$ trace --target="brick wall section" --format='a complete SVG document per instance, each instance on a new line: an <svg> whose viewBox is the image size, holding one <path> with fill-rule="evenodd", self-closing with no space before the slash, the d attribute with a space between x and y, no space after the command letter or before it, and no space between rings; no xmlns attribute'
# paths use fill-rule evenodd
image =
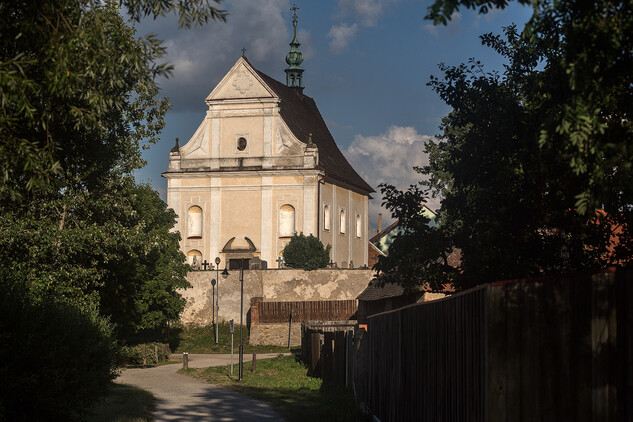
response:
<svg viewBox="0 0 633 422"><path fill-rule="evenodd" d="M289 323L261 323L251 325L249 343L253 345L273 345L287 347L288 345L288 339ZM292 326L291 341L291 346L296 347L301 345L301 322L293 322Z"/></svg>
<svg viewBox="0 0 633 422"><path fill-rule="evenodd" d="M261 297L252 297L251 300L251 313L250 318L251 324L258 324L260 321L260 304L263 300L263 298Z"/></svg>

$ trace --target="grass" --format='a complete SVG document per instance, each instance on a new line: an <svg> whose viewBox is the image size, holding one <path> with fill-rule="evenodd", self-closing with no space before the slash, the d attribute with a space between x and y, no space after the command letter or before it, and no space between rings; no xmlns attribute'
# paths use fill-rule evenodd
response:
<svg viewBox="0 0 633 422"><path fill-rule="evenodd" d="M97 422L149 422L153 420L154 400L154 396L150 393L142 389L127 385L111 383L110 390L101 403L96 406L92 415L90 415L90 420Z"/></svg>
<svg viewBox="0 0 633 422"><path fill-rule="evenodd" d="M363 421L363 415L356 408L352 392L342 386L326 384L320 379L307 376L307 368L293 356L280 356L276 358L257 361L256 371L252 374L250 361L244 364L244 377L241 383L237 381L238 368L235 364L233 376L229 366L182 370L180 372L196 378L203 379L209 383L223 386L256 399L270 403L275 410L290 422L345 421Z"/></svg>
<svg viewBox="0 0 633 422"><path fill-rule="evenodd" d="M215 342L214 326L195 327L182 329L178 336L177 346L174 352L180 354L184 352L193 353L218 353L222 354L231 352L231 337L228 324L219 324L218 346ZM244 341L244 353L281 353L289 351L287 347L273 346L262 346L250 345L248 342L248 330L245 325L243 329ZM239 325L236 325L234 332L234 350L237 354L239 343Z"/></svg>

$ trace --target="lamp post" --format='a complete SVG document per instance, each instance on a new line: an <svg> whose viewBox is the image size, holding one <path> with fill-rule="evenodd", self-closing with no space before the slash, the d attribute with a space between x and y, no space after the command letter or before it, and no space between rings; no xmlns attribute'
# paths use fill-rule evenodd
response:
<svg viewBox="0 0 633 422"><path fill-rule="evenodd" d="M244 270L243 257L240 260L240 277L241 291L240 314L240 334L239 357L239 370L238 381L241 381L243 377L243 316L243 310L244 288Z"/></svg>
<svg viewBox="0 0 633 422"><path fill-rule="evenodd" d="M216 269L217 289L217 300L215 304L216 308L214 309L218 312L216 312L215 327L215 344L218 345L218 331L219 309L219 265L221 261L219 257L216 257L215 261L216 265Z"/></svg>
<svg viewBox="0 0 633 422"><path fill-rule="evenodd" d="M212 305L211 303L212 311L212 325L215 325L216 320L215 315L215 291L216 279L212 279L211 281L212 289ZM217 339L217 328L216 330L216 341Z"/></svg>

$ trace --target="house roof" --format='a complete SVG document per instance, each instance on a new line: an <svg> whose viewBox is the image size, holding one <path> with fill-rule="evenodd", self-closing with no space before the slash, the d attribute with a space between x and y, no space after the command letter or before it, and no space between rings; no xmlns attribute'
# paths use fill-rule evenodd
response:
<svg viewBox="0 0 633 422"><path fill-rule="evenodd" d="M289 87L252 67L264 81L277 95L280 99L280 115L296 138L302 142L306 143L311 132L313 143L317 145L319 153L319 164L325 171L327 176L349 185L357 190L367 194L375 192L352 167L341 152L328 129L313 99L301 93L298 89Z"/></svg>
<svg viewBox="0 0 633 422"><path fill-rule="evenodd" d="M393 283L385 283L383 287L377 286L378 280L374 279L368 284L368 287L356 298L361 301L372 301L401 296L404 296L404 288L397 284ZM450 294L455 292L454 287L451 285L445 284L441 290L424 289L418 287L417 290L410 293L408 295L412 294L427 293L439 293Z"/></svg>
<svg viewBox="0 0 633 422"><path fill-rule="evenodd" d="M405 290L399 285L391 283L387 283L382 287L378 287L376 284L376 280L375 279L370 282L368 286L357 298L358 300L367 301L371 301L383 299L391 297L395 297L402 296Z"/></svg>
<svg viewBox="0 0 633 422"><path fill-rule="evenodd" d="M396 236L400 235L403 231L402 227L399 226L399 220L397 220L390 225L370 238L369 242L373 243L383 254L387 255L391 244L392 244ZM422 208L422 213L429 218L429 227L437 227L436 213L425 205Z"/></svg>

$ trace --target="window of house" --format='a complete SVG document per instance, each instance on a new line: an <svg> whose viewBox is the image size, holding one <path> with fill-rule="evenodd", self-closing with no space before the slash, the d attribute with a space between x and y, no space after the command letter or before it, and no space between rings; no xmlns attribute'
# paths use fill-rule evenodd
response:
<svg viewBox="0 0 633 422"><path fill-rule="evenodd" d="M360 214L357 213L356 216L356 237L359 238L361 237L362 233L362 229L361 218Z"/></svg>
<svg viewBox="0 0 633 422"><path fill-rule="evenodd" d="M346 214L345 209L341 209L340 212L339 225L341 234L345 234L346 232Z"/></svg>
<svg viewBox="0 0 633 422"><path fill-rule="evenodd" d="M329 203L324 205L323 218L323 226L324 230L330 230L330 222L331 218L330 211L330 207Z"/></svg>
<svg viewBox="0 0 633 422"><path fill-rule="evenodd" d="M203 214L202 209L198 206L193 206L189 208L187 215L187 238L202 238L202 230Z"/></svg>
<svg viewBox="0 0 633 422"><path fill-rule="evenodd" d="M279 216L279 237L289 237L295 235L295 210L293 206L288 204L284 204L280 209Z"/></svg>

